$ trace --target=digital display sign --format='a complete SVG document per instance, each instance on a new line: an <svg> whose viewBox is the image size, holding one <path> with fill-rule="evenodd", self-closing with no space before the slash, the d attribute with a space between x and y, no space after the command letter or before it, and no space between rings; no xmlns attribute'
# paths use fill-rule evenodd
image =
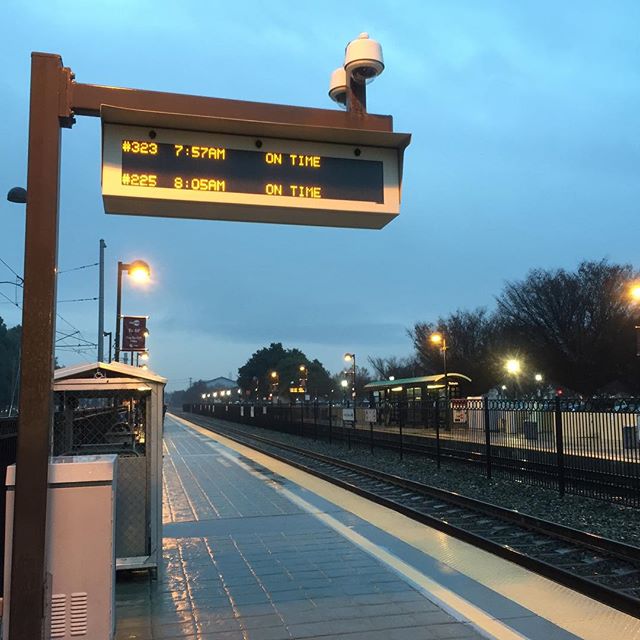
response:
<svg viewBox="0 0 640 640"><path fill-rule="evenodd" d="M149 141L123 139L122 144L122 185L185 190L259 194L271 196L358 201L380 203L384 202L383 165L381 161L352 159L295 153L235 149L222 146L171 144Z"/></svg>
<svg viewBox="0 0 640 640"><path fill-rule="evenodd" d="M400 197L398 149L316 140L304 140L136 126L104 123L102 184L105 209L108 213L350 227L381 228L398 214Z"/></svg>

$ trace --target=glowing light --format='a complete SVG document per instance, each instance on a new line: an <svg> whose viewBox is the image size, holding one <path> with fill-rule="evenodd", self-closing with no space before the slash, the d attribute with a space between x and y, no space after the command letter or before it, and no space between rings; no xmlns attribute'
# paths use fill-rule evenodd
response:
<svg viewBox="0 0 640 640"><path fill-rule="evenodd" d="M431 334L429 338L432 343L436 345L440 345L443 341L443 336L440 332L435 332Z"/></svg>
<svg viewBox="0 0 640 640"><path fill-rule="evenodd" d="M521 371L521 364L519 360L515 359L508 359L505 364L505 368L508 373L512 375L518 375Z"/></svg>
<svg viewBox="0 0 640 640"><path fill-rule="evenodd" d="M272 379L276 379L278 377L278 373L276 371L272 371L271 374L270 373Z"/></svg>
<svg viewBox="0 0 640 640"><path fill-rule="evenodd" d="M344 360L347 362L351 362L354 358L355 357L354 354L349 353L345 353L344 356Z"/></svg>
<svg viewBox="0 0 640 640"><path fill-rule="evenodd" d="M140 360L144 361L148 361L149 359L149 354L147 351L140 353Z"/></svg>
<svg viewBox="0 0 640 640"><path fill-rule="evenodd" d="M304 365L300 365L299 368L300 371L302 372L306 371L306 366Z"/></svg>
<svg viewBox="0 0 640 640"><path fill-rule="evenodd" d="M128 274L134 281L139 282L145 282L149 280L151 274L149 266L147 263L141 260L136 260L129 265L128 270Z"/></svg>
<svg viewBox="0 0 640 640"><path fill-rule="evenodd" d="M632 285L629 292L630 296L631 299L636 302L640 302L640 284L638 283L637 283Z"/></svg>
<svg viewBox="0 0 640 640"><path fill-rule="evenodd" d="M345 388L348 386L348 381L343 379L340 384L341 384L342 387Z"/></svg>
<svg viewBox="0 0 640 640"><path fill-rule="evenodd" d="M536 382L542 382L543 378L543 376L542 375L538 373L539 374L535 374L535 378L534 376Z"/></svg>

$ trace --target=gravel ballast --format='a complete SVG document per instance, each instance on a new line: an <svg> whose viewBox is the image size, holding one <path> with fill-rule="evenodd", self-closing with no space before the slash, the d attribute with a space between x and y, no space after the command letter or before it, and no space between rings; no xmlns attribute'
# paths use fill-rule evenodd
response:
<svg viewBox="0 0 640 640"><path fill-rule="evenodd" d="M412 480L481 500L564 525L640 547L640 509L588 498L566 494L563 498L554 490L525 483L511 477L494 477L488 481L482 469L444 460L439 471L435 461L429 458L406 453L402 461L397 452L380 449L371 454L368 447L356 444L348 451L346 443L340 442L330 444L326 441L314 441L310 438L191 414L176 414L203 424L219 424L222 428L227 427L266 437L280 442L393 474Z"/></svg>

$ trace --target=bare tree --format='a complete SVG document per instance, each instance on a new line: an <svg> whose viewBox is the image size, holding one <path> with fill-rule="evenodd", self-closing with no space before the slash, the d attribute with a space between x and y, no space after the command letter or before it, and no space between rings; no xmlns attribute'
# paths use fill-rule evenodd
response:
<svg viewBox="0 0 640 640"><path fill-rule="evenodd" d="M447 360L449 372L457 372L468 376L472 379L471 392L485 392L498 382L499 374L495 362L495 344L499 338L497 334L498 325L485 308L479 308L471 311L458 310L445 318L439 318L436 323L427 323L419 322L407 331L413 342L417 358L423 370L430 374L443 372L443 359L441 350L430 341L430 335L437 330L445 335L447 343Z"/></svg>
<svg viewBox="0 0 640 640"><path fill-rule="evenodd" d="M630 265L615 265L603 260L598 262L582 262L575 273L562 270L532 270L524 280L507 283L497 302L498 323L504 338L514 344L536 361L536 365L560 384L580 392L591 395L606 385L616 382L621 390L638 390L638 367L633 344L634 323L631 310L625 295L629 283L636 275Z"/></svg>
<svg viewBox="0 0 640 640"><path fill-rule="evenodd" d="M397 379L415 377L422 374L422 368L415 357L400 358L392 356L387 358L377 357L369 357L368 361L373 370L375 375L380 379L387 379L393 376Z"/></svg>

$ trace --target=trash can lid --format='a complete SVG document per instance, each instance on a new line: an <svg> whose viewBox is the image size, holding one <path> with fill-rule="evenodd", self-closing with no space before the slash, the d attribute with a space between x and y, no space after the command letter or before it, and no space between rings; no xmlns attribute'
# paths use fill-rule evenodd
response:
<svg viewBox="0 0 640 640"><path fill-rule="evenodd" d="M48 480L48 485L63 484L76 484L113 482L117 457L115 454L104 454L102 455L85 455L52 457L49 461ZM15 487L15 474L16 464L7 467L6 480L6 487Z"/></svg>

